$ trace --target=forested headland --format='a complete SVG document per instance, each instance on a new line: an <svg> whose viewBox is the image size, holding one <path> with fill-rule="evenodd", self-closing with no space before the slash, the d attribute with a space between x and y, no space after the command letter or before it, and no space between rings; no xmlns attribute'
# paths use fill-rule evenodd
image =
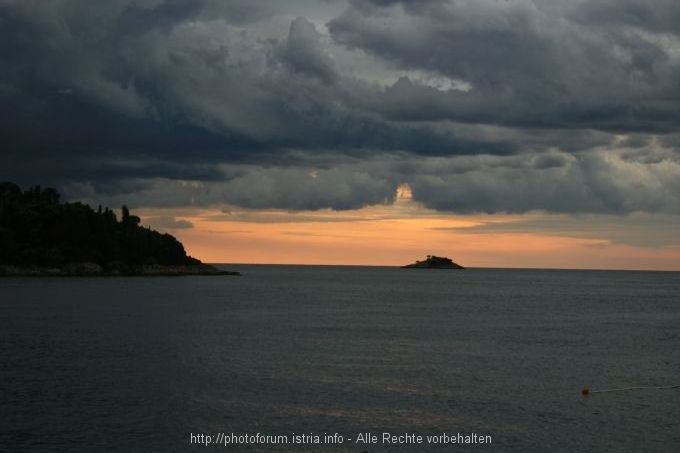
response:
<svg viewBox="0 0 680 453"><path fill-rule="evenodd" d="M180 242L170 234L158 232L140 225L140 217L131 214L126 206L121 207L120 220L114 211L100 206L96 209L79 202L61 202L59 193L54 189L35 186L23 191L16 183L1 182L0 190L0 274L125 274L200 274L220 272L188 255Z"/></svg>

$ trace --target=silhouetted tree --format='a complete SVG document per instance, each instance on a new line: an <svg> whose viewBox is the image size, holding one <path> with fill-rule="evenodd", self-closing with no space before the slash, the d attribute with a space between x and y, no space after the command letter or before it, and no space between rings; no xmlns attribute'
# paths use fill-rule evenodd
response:
<svg viewBox="0 0 680 453"><path fill-rule="evenodd" d="M0 264L56 266L74 262L96 262L104 267L131 266L154 263L168 265L194 264L200 262L187 255L182 244L172 236L139 226L140 218L131 214L127 206L123 206L121 222L117 222L115 213L108 208L98 207L97 211L82 203L60 203L58 191L50 188L42 189L39 185L22 192L16 184L5 182L0 184Z"/></svg>

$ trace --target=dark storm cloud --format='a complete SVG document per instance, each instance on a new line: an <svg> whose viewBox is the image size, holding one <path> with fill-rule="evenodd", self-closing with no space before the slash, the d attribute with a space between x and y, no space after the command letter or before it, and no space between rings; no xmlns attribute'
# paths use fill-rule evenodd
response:
<svg viewBox="0 0 680 453"><path fill-rule="evenodd" d="M409 182L415 198L430 208L460 212L523 213L534 210L567 213L573 212L623 214L638 211L680 213L680 161L673 156L663 155L653 161L641 162L622 152L591 153L575 155L556 153L552 155L476 158L457 158L428 165L419 164Z"/></svg>
<svg viewBox="0 0 680 453"><path fill-rule="evenodd" d="M67 196L91 202L102 198L112 206L127 204L132 207L152 205L166 207L197 206L207 207L226 203L249 208L280 208L292 210L319 209L331 207L338 210L356 209L369 204L391 203L394 199L397 183L381 172L364 170L360 164L325 170L310 170L306 168L251 168L239 175L222 182L189 182L164 179L140 180L128 180L122 183L122 189L109 195L92 183L67 185L65 189Z"/></svg>
<svg viewBox="0 0 680 453"><path fill-rule="evenodd" d="M417 13L425 11L433 5L440 4L445 4L447 0L350 0L352 6L364 12L371 13L375 12L378 8L399 5L411 12Z"/></svg>
<svg viewBox="0 0 680 453"><path fill-rule="evenodd" d="M638 0L600 0L591 2L582 2L575 8L569 10L569 17L575 21L584 25L597 24L608 26L612 25L639 28L651 31L678 34L678 23L680 23L680 3L673 0L655 0L651 2L645 2Z"/></svg>
<svg viewBox="0 0 680 453"><path fill-rule="evenodd" d="M312 75L316 76L328 83L333 82L337 76L332 60L326 55L320 41L320 37L314 25L306 19L302 17L298 17L291 24L287 44L285 56L294 69Z"/></svg>
<svg viewBox="0 0 680 453"><path fill-rule="evenodd" d="M356 95L352 86L337 86L337 69L321 44L315 25L300 17L292 21L286 42L270 42L231 27L223 20L199 20L205 7L220 12L211 2L172 2L122 3L97 9L91 4L71 2L71 7L38 9L37 4L9 3L4 12L8 37L0 57L12 70L2 82L12 90L3 93L3 136L17 149L51 154L63 144L77 158L87 161L89 154L112 150L123 157L131 151L181 161L233 162L288 148L344 150L350 148L401 150L427 154L472 153L478 152L507 153L517 147L511 143L495 143L484 138L460 140L450 134L414 125L393 125L369 112L354 109L347 99ZM86 19L97 10L100 23L88 24ZM227 22L231 9L223 5Z"/></svg>
<svg viewBox="0 0 680 453"><path fill-rule="evenodd" d="M609 1L577 2L540 1L353 0L336 4L340 12L321 21L317 15L335 2L214 0L58 1L0 0L0 131L4 148L0 156L0 179L58 185L73 197L160 206L235 204L252 208L347 209L393 200L395 188L404 181L413 185L415 199L440 210L524 212L530 210L627 212L633 210L676 211L677 133L680 123L680 53L676 2Z"/></svg>
<svg viewBox="0 0 680 453"><path fill-rule="evenodd" d="M365 50L405 68L420 68L463 80L472 86L470 91L439 94L403 81L373 100L373 108L391 117L411 120L440 118L521 126L572 128L596 128L615 131L645 130L650 131L671 131L680 125L680 86L675 82L680 76L680 61L677 56L679 29L667 26L660 11L666 8L672 17L679 8L670 2L627 2L623 11L617 11L615 2L546 2L478 0L445 3L433 2L425 12L390 6L370 14L360 7L353 7L329 23L331 34L338 41L348 46ZM612 14L608 21L597 21L596 5ZM635 25L626 10L637 11Z"/></svg>
<svg viewBox="0 0 680 453"><path fill-rule="evenodd" d="M414 199L433 209L453 212L522 213L538 210L562 213L603 213L619 215L639 211L680 214L680 158L670 150L646 151L631 149L623 151L584 152L576 154L554 151L539 154L529 153L505 156L478 155L423 158L407 155L348 160L335 163L331 168L312 170L302 160L298 166L280 167L243 166L234 169L232 177L225 181L205 182L188 182L165 179L133 180L124 183L126 194L113 193L106 197L107 203L114 206L126 203L132 206L212 206L226 203L251 208L317 209L328 207L339 209L355 209L367 204L391 203L398 185L406 182L412 189ZM68 186L67 195L92 202L103 192L91 184Z"/></svg>
<svg viewBox="0 0 680 453"><path fill-rule="evenodd" d="M193 224L189 221L184 219L178 219L174 217L170 216L160 216L149 218L144 220L144 223L155 229L160 229L164 230L169 229L173 230L182 229L189 229L193 228Z"/></svg>

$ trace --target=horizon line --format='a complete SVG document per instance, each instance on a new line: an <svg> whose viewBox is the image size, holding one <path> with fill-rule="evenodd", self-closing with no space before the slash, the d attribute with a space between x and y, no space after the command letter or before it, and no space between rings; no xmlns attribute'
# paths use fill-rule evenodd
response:
<svg viewBox="0 0 680 453"><path fill-rule="evenodd" d="M597 271L620 272L658 272L679 273L680 269L652 269L630 268L580 268L566 267L562 268L558 267L504 267L482 266L464 266L464 269L423 269L426 270L440 270L444 271L451 270L509 270L566 271ZM403 268L404 265L370 264L345 264L323 263L258 263L252 262L248 263L242 262L206 262L206 264L221 266L237 266L241 265L248 266L276 266L319 267L365 267L388 268Z"/></svg>

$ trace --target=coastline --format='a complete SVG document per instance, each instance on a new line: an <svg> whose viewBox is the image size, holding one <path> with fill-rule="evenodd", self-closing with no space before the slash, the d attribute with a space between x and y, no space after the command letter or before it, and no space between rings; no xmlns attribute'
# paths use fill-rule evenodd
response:
<svg viewBox="0 0 680 453"><path fill-rule="evenodd" d="M221 270L209 264L175 265L158 265L118 266L114 268L106 269L95 263L72 263L65 266L57 267L0 265L0 277L123 277L136 276L143 277L192 276L241 276L241 272Z"/></svg>

